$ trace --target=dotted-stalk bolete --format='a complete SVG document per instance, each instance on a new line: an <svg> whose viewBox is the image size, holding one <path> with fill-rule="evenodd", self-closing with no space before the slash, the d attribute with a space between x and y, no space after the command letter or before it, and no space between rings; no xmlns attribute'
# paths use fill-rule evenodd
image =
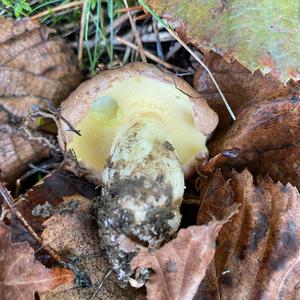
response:
<svg viewBox="0 0 300 300"><path fill-rule="evenodd" d="M207 155L206 140L217 125L218 117L209 107L205 100L183 80L152 65L141 63L133 63L118 69L105 71L80 85L63 104L61 111L62 115L81 135L69 130L69 125L62 121L59 136L60 144L74 150L79 164L87 170L88 176L98 183L102 182L102 191L97 205L102 243L110 261L120 280L127 282L131 273L129 262L140 247L157 247L176 232L179 226L181 217L179 210L184 192L184 175L190 172L196 160Z"/></svg>

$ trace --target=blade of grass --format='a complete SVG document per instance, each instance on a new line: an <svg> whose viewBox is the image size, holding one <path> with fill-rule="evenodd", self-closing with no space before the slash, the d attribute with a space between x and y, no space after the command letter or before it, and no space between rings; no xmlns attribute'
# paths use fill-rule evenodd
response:
<svg viewBox="0 0 300 300"><path fill-rule="evenodd" d="M213 82L217 89L229 113L233 120L237 120L232 110L225 97L218 84L213 75L209 69L204 63L192 50L178 35L175 31L173 31L169 25L156 14L144 0L138 0L138 1L155 19L173 36L195 59L208 73Z"/></svg>
<svg viewBox="0 0 300 300"><path fill-rule="evenodd" d="M87 46L86 48L88 56L89 62L90 67L92 64L92 55L88 44L89 40L89 21L91 10L91 1L89 0L87 0L87 11L85 16L84 27L84 39Z"/></svg>
<svg viewBox="0 0 300 300"><path fill-rule="evenodd" d="M113 0L109 0L108 3L108 10L110 34L110 45L108 54L109 54L110 61L110 65L112 65L113 61L114 53L114 31L113 27L114 21L114 9Z"/></svg>

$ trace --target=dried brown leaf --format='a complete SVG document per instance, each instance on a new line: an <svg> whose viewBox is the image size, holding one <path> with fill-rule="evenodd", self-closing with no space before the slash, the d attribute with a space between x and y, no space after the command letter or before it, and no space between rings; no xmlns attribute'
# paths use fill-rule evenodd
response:
<svg viewBox="0 0 300 300"><path fill-rule="evenodd" d="M220 221L212 221L206 225L200 226L191 226L186 229L181 229L175 239L169 242L160 249L154 252L141 251L131 262L132 269L141 268L151 268L154 272L146 284L147 290L147 299L159 300L176 299L181 300L192 299L197 291L199 285L205 275L206 270L212 259L215 251L215 240L219 232L222 227L236 211L236 207L232 207L229 215L224 219Z"/></svg>
<svg viewBox="0 0 300 300"><path fill-rule="evenodd" d="M254 184L252 176L247 170L239 174L234 172L230 176L230 185L219 172L213 177L202 199L202 205L199 210L198 223L201 224L206 218L206 214L217 214L224 210L224 206L229 206L231 201L227 202L228 197L234 201L241 204L239 212L233 217L232 222L224 225L218 236L215 257L204 280L199 289L195 299L201 299L208 296L213 299L295 299L299 296L300 246L299 216L300 212L300 196L297 190L289 184L283 187L280 183L275 184L268 178L258 178L258 185ZM219 198L205 196L215 194L217 188L224 191L223 197Z"/></svg>
<svg viewBox="0 0 300 300"><path fill-rule="evenodd" d="M69 196L74 194L78 194L93 198L96 194L96 192L93 185L83 178L76 177L71 173L59 170L46 176L34 186L28 190L26 194L20 196L16 202L16 207L38 235L39 235L44 231L43 223L49 217L45 214L37 214L33 215L33 210L37 211L38 207L43 208L48 202L48 206L52 207L54 212L57 205L63 201L63 197ZM12 239L13 242L28 241L35 250L39 249L41 245L36 242L15 216L11 215ZM39 260L43 262L48 262L49 257L44 255L46 254L40 250L36 253Z"/></svg>
<svg viewBox="0 0 300 300"><path fill-rule="evenodd" d="M55 208L56 213L44 223L45 229L42 235L43 241L61 254L75 257L78 262L78 266L89 276L92 282L92 287L88 288L77 288L74 284L67 287L60 288L52 292L40 294L42 300L65 299L90 299L96 290L106 273L110 268L108 262L101 252L100 247L100 239L98 233L98 228L96 220L93 216L93 202L90 200L81 196L69 196L62 203ZM129 289L123 290L118 285L115 275L111 274L105 281L103 286L95 299L116 299L125 300L133 299L140 293Z"/></svg>
<svg viewBox="0 0 300 300"><path fill-rule="evenodd" d="M254 174L271 174L274 180L282 180L283 183L291 182L295 186L300 187L300 182L297 175L297 149L300 139L300 92L299 83L294 83L265 99L249 102L237 115L237 121L227 130L217 132L209 144L210 151L211 155L218 155L226 150L237 148L240 150L239 156L235 158L229 158L223 165L239 168L247 166ZM293 163L291 158L284 157L285 153L288 157L292 152L295 159ZM286 162L282 164L274 159L277 158Z"/></svg>
<svg viewBox="0 0 300 300"><path fill-rule="evenodd" d="M31 140L27 134L22 130L12 125L6 124L2 124L0 127L0 133L1 137L0 142L0 180L7 182L8 184L12 184L28 167L28 162L35 163L46 157L50 156L50 149L44 143L33 140Z"/></svg>
<svg viewBox="0 0 300 300"><path fill-rule="evenodd" d="M4 106L9 112L19 117L25 117L31 108L32 104L36 104L45 105L45 99L52 101L54 105L58 105L80 82L81 76L75 61L75 57L71 50L60 37L53 36L54 31L27 18L16 21L0 17L0 105ZM6 118L1 114L1 121L6 121Z"/></svg>
<svg viewBox="0 0 300 300"><path fill-rule="evenodd" d="M69 270L58 268L48 269L40 263L34 259L34 251L27 242L21 243L16 243L12 244L10 238L10 229L1 222L0 227L0 289L1 299L5 300L18 299L34 300L36 292L48 291L61 285L74 281L74 274Z"/></svg>
<svg viewBox="0 0 300 300"><path fill-rule="evenodd" d="M264 77L260 71L258 70L253 73L236 61L229 63L221 56L211 51L205 55L203 61L209 68L216 80L235 114L237 115L245 105L252 101L260 99L264 99L278 90L284 89L284 85L270 75ZM193 84L196 90L207 100L209 104L219 115L219 127L223 130L231 124L232 120L217 90L208 73L201 67L199 67L196 72L193 80Z"/></svg>

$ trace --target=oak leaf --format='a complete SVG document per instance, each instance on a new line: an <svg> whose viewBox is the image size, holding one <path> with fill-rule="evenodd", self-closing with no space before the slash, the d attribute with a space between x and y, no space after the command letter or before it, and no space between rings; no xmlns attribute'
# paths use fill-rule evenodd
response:
<svg viewBox="0 0 300 300"><path fill-rule="evenodd" d="M225 224L218 235L215 256L199 289L195 299L202 299L206 297L212 299L282 299L290 300L299 298L300 275L300 224L299 220L300 208L300 196L296 188L288 184L284 186L279 183L274 184L270 178L258 178L258 183L254 184L251 174L247 170L240 173L233 172L224 178L218 170L211 179L203 196L198 216L198 224L205 222L209 215L222 214L234 201L240 204L239 212L232 218L232 222ZM222 197L213 197L217 195Z"/></svg>
<svg viewBox="0 0 300 300"><path fill-rule="evenodd" d="M268 5L261 1L255 0L241 2L236 0L225 1L215 0L193 0L150 0L146 1L157 14L162 16L185 40L192 43L205 51L213 50L224 57L228 61L236 60L253 72L259 69L265 74L271 74L285 84L290 78L300 80L300 67L298 58L300 51L299 41L300 37L299 24L299 4L298 0L285 1L279 2L275 0L268 1Z"/></svg>
<svg viewBox="0 0 300 300"><path fill-rule="evenodd" d="M5 300L18 299L34 300L36 292L48 291L61 285L74 281L74 274L69 270L59 268L49 269L34 259L34 251L27 242L21 243L16 243L12 244L10 238L10 229L1 222L0 227L0 289L1 299Z"/></svg>
<svg viewBox="0 0 300 300"><path fill-rule="evenodd" d="M132 269L151 268L154 272L146 284L147 292L147 299L152 300L157 300L178 299L182 300L193 299L198 287L205 275L206 270L212 259L215 251L215 240L220 230L224 224L228 222L230 217L237 212L237 207L235 206L230 209L229 214L223 220L210 222L206 225L200 226L191 226L186 229L181 229L175 239L169 242L157 251L149 251L143 250L132 260L131 265Z"/></svg>

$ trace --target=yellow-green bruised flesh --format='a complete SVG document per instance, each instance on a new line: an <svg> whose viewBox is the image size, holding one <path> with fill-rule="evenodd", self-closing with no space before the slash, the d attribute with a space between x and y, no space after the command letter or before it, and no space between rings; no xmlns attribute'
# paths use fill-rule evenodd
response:
<svg viewBox="0 0 300 300"><path fill-rule="evenodd" d="M183 93L173 85L143 76L135 76L122 81L117 81L109 88L103 91L98 96L91 105L88 114L75 128L81 131L81 136L75 135L67 147L74 150L79 162L84 161L84 166L99 170L103 169L110 150L111 145L115 136L136 122L140 119L150 118L158 121L162 128L167 133L166 140L170 141L175 148L180 160L183 165L191 160L199 151L207 152L205 144L206 138L196 127L194 120L192 107L188 96Z"/></svg>

